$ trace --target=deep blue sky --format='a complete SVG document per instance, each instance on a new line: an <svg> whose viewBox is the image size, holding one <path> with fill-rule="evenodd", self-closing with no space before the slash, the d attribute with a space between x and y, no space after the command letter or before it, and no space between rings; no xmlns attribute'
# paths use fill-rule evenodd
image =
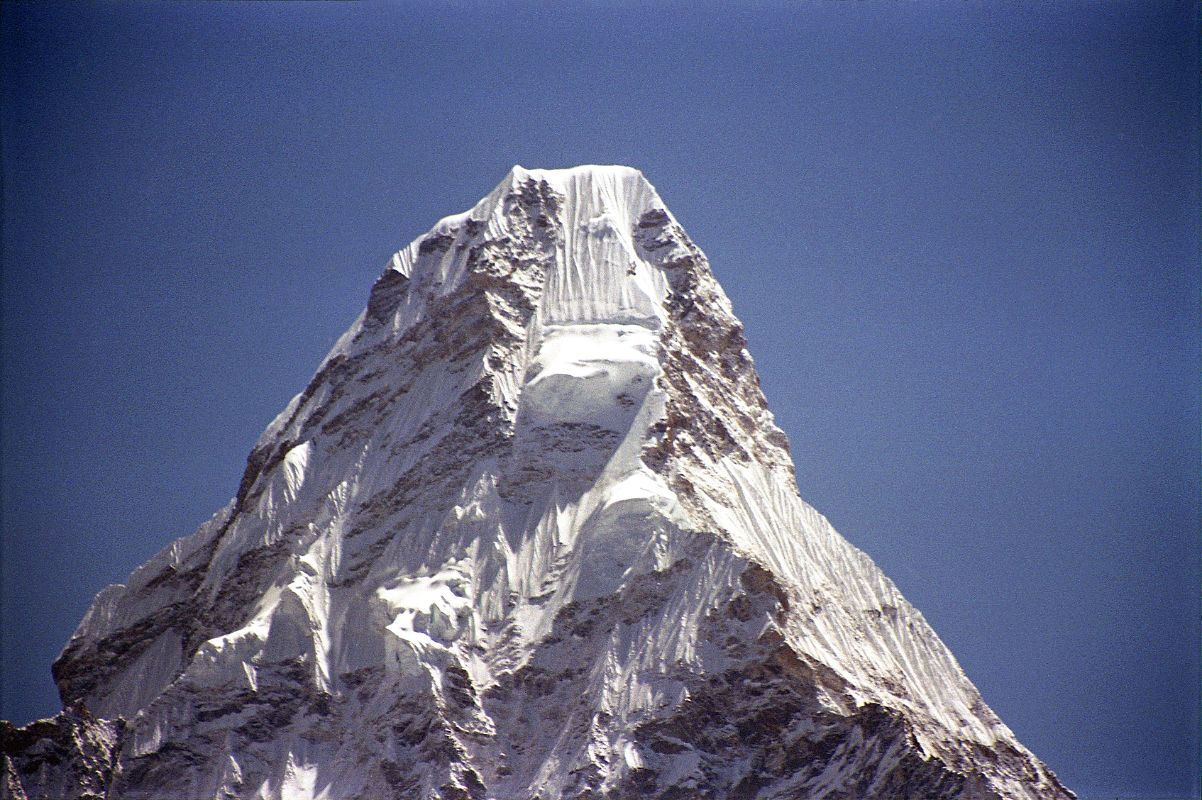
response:
<svg viewBox="0 0 1202 800"><path fill-rule="evenodd" d="M355 316L387 257L444 215L468 208L518 162L531 168L621 162L642 168L710 260L744 322L771 406L792 441L801 493L881 565L944 638L993 708L1071 787L1084 795L1196 795L1199 742L1199 330L1198 8L1184 3L850 3L825 1L690 11L688 6L455 5L3 5L3 717L24 721L58 709L48 667L96 592L205 519L234 493L250 445Z"/></svg>

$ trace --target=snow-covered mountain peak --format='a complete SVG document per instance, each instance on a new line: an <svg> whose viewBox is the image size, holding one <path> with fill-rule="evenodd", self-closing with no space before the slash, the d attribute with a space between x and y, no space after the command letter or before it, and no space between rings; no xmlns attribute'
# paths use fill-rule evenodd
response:
<svg viewBox="0 0 1202 800"><path fill-rule="evenodd" d="M531 184L544 185L563 198L564 206L572 218L587 221L607 217L614 221L618 230L629 232L631 223L653 208L670 215L655 189L639 170L621 165L588 165L558 169L528 169L516 164L494 189L469 210L442 218L427 234L414 242L419 245L428 238L442 236L470 222L473 228L488 224L505 213L502 201ZM394 260L392 267L404 271L402 264Z"/></svg>
<svg viewBox="0 0 1202 800"><path fill-rule="evenodd" d="M83 796L81 785L110 799L171 797L330 800L356 797L505 800L661 797L1068 798L1068 794L989 709L941 642L885 576L797 495L787 441L767 409L741 327L706 261L640 172L626 167L589 166L560 170L515 169L471 210L446 218L394 256L370 292L367 307L252 450L233 501L196 533L167 547L122 585L103 590L53 668L68 712L36 729L1 729L7 785L30 795Z"/></svg>
<svg viewBox="0 0 1202 800"><path fill-rule="evenodd" d="M614 164L609 165L588 164L562 168L538 168L530 169L520 165L514 165L503 181L515 187L526 179L544 180L560 191L565 191L568 183L573 181L596 182L603 181L650 185L641 171L634 167Z"/></svg>

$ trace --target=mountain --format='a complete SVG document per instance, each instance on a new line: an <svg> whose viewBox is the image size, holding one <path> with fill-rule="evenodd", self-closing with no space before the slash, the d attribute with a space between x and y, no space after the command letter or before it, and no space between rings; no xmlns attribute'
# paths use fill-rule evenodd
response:
<svg viewBox="0 0 1202 800"><path fill-rule="evenodd" d="M944 645L880 570L799 497L786 439L766 406L740 324L708 265L642 174L625 166L513 171L470 211L446 219L394 256L372 288L366 309L253 448L235 498L192 535L174 542L120 584L102 590L52 669L66 710L21 729L2 724L3 798L106 798L110 800L417 798L524 800L627 798L1069 798L1073 797L988 708Z"/></svg>

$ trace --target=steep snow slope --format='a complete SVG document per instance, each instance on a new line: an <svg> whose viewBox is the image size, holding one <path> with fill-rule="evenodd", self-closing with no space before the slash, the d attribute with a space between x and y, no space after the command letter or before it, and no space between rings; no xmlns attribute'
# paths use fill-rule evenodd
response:
<svg viewBox="0 0 1202 800"><path fill-rule="evenodd" d="M144 798L681 798L1060 798L1071 796L988 709L941 642L883 574L798 496L785 439L765 405L739 324L706 262L639 171L591 165L570 170L515 170L469 212L446 218L391 259L361 316L335 346L310 383L269 426L252 451L235 499L195 533L170 545L121 585L102 591L53 668L68 712L25 729L1 728L5 796Z"/></svg>

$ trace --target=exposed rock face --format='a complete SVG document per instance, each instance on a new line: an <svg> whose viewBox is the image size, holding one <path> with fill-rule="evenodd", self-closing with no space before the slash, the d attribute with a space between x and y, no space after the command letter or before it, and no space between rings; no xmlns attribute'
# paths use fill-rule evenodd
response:
<svg viewBox="0 0 1202 800"><path fill-rule="evenodd" d="M111 780L124 726L122 722L96 719L83 707L63 711L51 719L37 721L23 728L17 728L0 719L0 772L0 797L16 800L32 800L36 798L82 798L86 800L103 800Z"/></svg>
<svg viewBox="0 0 1202 800"><path fill-rule="evenodd" d="M549 171L515 170L471 211L445 219L394 258L372 290L366 310L253 449L235 499L196 533L169 546L122 585L103 590L53 668L68 712L22 729L3 727L3 797L383 799L747 798L1068 798L1072 796L990 711L937 637L878 569L797 496L787 442L766 407L739 323L704 259L639 172L621 166Z"/></svg>

